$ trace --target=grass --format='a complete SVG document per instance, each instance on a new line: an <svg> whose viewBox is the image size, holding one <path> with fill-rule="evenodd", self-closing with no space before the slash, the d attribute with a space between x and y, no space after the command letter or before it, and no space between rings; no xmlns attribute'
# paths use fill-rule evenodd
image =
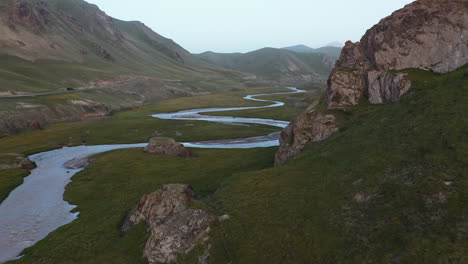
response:
<svg viewBox="0 0 468 264"><path fill-rule="evenodd" d="M210 115L229 116L252 118L261 118L281 120L287 121L291 121L298 116L304 112L306 108L312 104L320 99L322 92L321 90L313 90L308 92L290 95L270 95L259 97L257 98L262 99L285 102L285 106L278 108L252 109L253 110L234 111L218 112L210 113Z"/></svg>
<svg viewBox="0 0 468 264"><path fill-rule="evenodd" d="M468 68L464 68L449 75L435 75L419 71L411 71L410 77L414 82L412 89L399 103L388 105L359 105L341 113L341 119L345 129L324 142L310 145L303 154L283 167L236 175L227 182L209 201L217 211L231 215L231 220L224 222L213 233L215 244L212 250L212 263L466 263L468 255L468 228L466 220L468 209L466 154L468 147L466 143Z"/></svg>
<svg viewBox="0 0 468 264"><path fill-rule="evenodd" d="M184 97L163 101L134 110L118 113L109 119L103 120L71 122L60 123L47 126L45 130L28 132L14 136L0 138L0 144L4 153L22 153L27 155L64 146L69 146L85 144L92 145L104 144L137 143L145 142L153 135L172 137L179 141L199 141L215 139L238 138L263 135L276 131L278 129L269 126L255 125L248 127L231 126L222 124L200 121L183 121L161 120L149 116L150 114L170 112L187 109L210 107L265 105L261 103L248 101L241 98L247 94L273 91L277 89L251 89L246 92L233 92L192 97Z"/></svg>
<svg viewBox="0 0 468 264"><path fill-rule="evenodd" d="M239 150L195 150L197 158L187 159L143 153L141 149L122 150L99 155L86 170L74 176L73 181L67 188L65 199L73 204L78 204L79 218L70 224L62 227L34 246L25 251L26 257L11 263L100 263L146 263L141 254L147 238L143 225L133 229L129 234L122 235L119 229L129 209L138 202L142 194L153 192L162 184L173 183L186 183L192 185L197 194L203 197L214 193L224 181L234 174L247 171L260 169L271 166L275 148Z"/></svg>
<svg viewBox="0 0 468 264"><path fill-rule="evenodd" d="M301 155L283 167L273 168L272 164L275 148L243 150L196 150L197 158L188 160L171 157L144 154L141 150L124 150L107 153L94 158L92 165L74 177L65 194L65 199L77 205L81 215L78 220L55 231L44 240L25 251L26 257L12 263L145 263L141 257L146 235L141 225L125 236L120 234L119 228L125 215L144 193L152 192L163 183L190 183L209 207L219 215L229 214L231 219L216 224L211 233L211 263L467 263L468 233L467 219L468 207L466 154L468 149L466 142L468 67L447 75L435 75L419 71L409 71L414 85L399 103L388 105L373 105L363 104L341 111L336 111L342 130L324 142L309 145ZM157 109L167 111L187 104L186 97L139 110L143 113ZM180 259L179 263L196 263L196 254L192 253ZM207 99L192 104L199 106L215 102ZM130 111L119 118L138 116L138 112Z"/></svg>
<svg viewBox="0 0 468 264"><path fill-rule="evenodd" d="M9 194L9 193L23 182L23 178L29 174L30 173L26 170L20 169L9 169L5 170L0 170L0 204Z"/></svg>
<svg viewBox="0 0 468 264"><path fill-rule="evenodd" d="M211 107L265 105L262 103L249 101L242 99L246 94L284 91L284 89L267 88L251 89L246 92L238 92L190 97L183 97L164 101L149 105L135 110L118 113L110 119L102 120L71 122L64 122L47 126L44 130L27 132L14 136L0 138L0 163L11 163L16 160L8 153L15 153L29 155L65 146L86 145L139 143L147 142L150 137L155 136L171 137L181 142L190 141L198 141L218 139L237 138L265 135L277 131L277 128L260 125L251 125L250 127L236 126L200 121L183 121L161 120L149 116L150 114L172 112L184 109ZM2 172L4 181L0 186L3 188L0 194L7 194L22 182L22 178L28 174L24 171L20 172L11 170ZM54 95L53 97L59 99L70 96L65 94L60 96ZM54 101L46 99L50 102Z"/></svg>

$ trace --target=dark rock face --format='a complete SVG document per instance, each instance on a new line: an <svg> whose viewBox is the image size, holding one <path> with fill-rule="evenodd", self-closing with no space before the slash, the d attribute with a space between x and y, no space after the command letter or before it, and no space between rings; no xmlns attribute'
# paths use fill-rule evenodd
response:
<svg viewBox="0 0 468 264"><path fill-rule="evenodd" d="M190 186L178 184L169 184L163 186L156 192L143 196L138 205L131 211L123 225L122 231L126 232L133 226L141 222L146 222L149 230L151 234L146 244L144 251L144 255L150 264L157 263L175 263L179 255L188 253L192 249L198 244L207 240L211 225L217 217L203 209L198 209L188 208L188 204L195 199L195 194ZM200 259L206 259L210 257L205 255Z"/></svg>
<svg viewBox="0 0 468 264"><path fill-rule="evenodd" d="M463 1L450 0L446 1L428 0L419 0L392 14L367 31L359 43L347 42L333 72L330 77L327 95L327 103L330 108L338 108L348 105L356 105L361 96L368 96L371 103L378 104L396 102L408 89L411 83L403 80L403 75L392 75L389 71L401 70L408 68L417 68L432 71L438 73L448 73L468 63L468 10Z"/></svg>
<svg viewBox="0 0 468 264"><path fill-rule="evenodd" d="M383 19L376 25L367 31L360 42L354 43L348 41L343 49L340 57L328 80L328 87L325 100L329 109L335 109L358 104L360 99L365 97L373 104L384 104L397 102L411 87L411 82L405 79L405 75L397 71L408 68L417 68L438 73L448 73L468 63L468 10L467 1L451 0L444 1L436 0L419 0ZM299 153L310 142L317 142L325 139L338 130L335 124L333 115L324 115L316 113L301 116L293 122L282 132L280 141L281 145L276 157L276 165L281 165Z"/></svg>
<svg viewBox="0 0 468 264"><path fill-rule="evenodd" d="M149 144L145 147L144 151L150 153L155 153L163 155L168 155L177 156L185 158L193 157L194 156L190 150L190 149L186 148L181 144L170 138L155 137L150 139Z"/></svg>
<svg viewBox="0 0 468 264"><path fill-rule="evenodd" d="M280 139L280 148L276 154L275 159L275 165L284 165L288 160L297 155L301 152L307 143L312 142L319 142L324 140L330 136L338 130L335 123L335 116L331 115L323 115L314 111L313 113L308 113L301 116L295 120L287 127L282 131Z"/></svg>

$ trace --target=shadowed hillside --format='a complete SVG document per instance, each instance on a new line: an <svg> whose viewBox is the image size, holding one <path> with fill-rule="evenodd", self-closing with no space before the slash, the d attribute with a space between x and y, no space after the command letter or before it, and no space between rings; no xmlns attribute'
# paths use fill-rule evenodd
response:
<svg viewBox="0 0 468 264"><path fill-rule="evenodd" d="M256 78L254 80L258 82L264 82L276 84L292 85L303 84L313 82L323 82L327 79L332 67L334 60L323 53L309 53L295 52L284 49L264 48L248 53L221 53L207 52L197 55L199 57L210 63L225 68L253 74Z"/></svg>

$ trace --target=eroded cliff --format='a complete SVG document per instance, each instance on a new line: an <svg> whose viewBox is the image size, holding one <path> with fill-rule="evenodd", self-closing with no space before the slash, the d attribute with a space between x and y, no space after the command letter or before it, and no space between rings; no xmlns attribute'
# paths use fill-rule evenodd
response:
<svg viewBox="0 0 468 264"><path fill-rule="evenodd" d="M453 0L446 1L428 0L418 0L395 12L390 16L381 20L378 24L368 30L359 42L355 43L348 41L343 49L340 57L328 80L328 88L324 100L328 109L342 109L348 106L358 104L362 98L366 98L371 104L384 104L397 102L411 87L411 82L405 78L403 69L414 68L426 70L441 74L451 72L468 63L468 8L467 1ZM276 156L276 164L280 165L296 155L310 142L322 141L338 130L330 130L331 124L324 126L322 120L325 115L317 113L313 108L309 114L298 118L282 132L280 149ZM310 120L304 121L307 115ZM329 116L327 120L335 120Z"/></svg>

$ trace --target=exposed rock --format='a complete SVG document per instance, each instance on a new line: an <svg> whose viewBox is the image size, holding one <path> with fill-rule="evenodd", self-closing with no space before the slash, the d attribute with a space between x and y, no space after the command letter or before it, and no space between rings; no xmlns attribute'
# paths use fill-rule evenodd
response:
<svg viewBox="0 0 468 264"><path fill-rule="evenodd" d="M408 91L411 86L411 82L405 79L405 74L393 74L389 72L383 71L369 71L368 74L368 94L369 102L373 104L384 104L396 102L400 97Z"/></svg>
<svg viewBox="0 0 468 264"><path fill-rule="evenodd" d="M358 104L362 97L367 97L371 104L384 104L397 102L411 87L411 82L405 79L405 74L397 71L409 68L417 68L432 71L438 73L446 73L454 70L468 63L468 8L467 1L449 0L445 1L435 0L419 0L383 19L375 26L368 30L359 42L355 43L348 41L343 49L340 57L328 80L328 87L325 100L329 109L340 108ZM333 115L315 113L300 116L283 130L280 141L281 145L275 160L275 165L280 165L300 153L307 143L320 141L325 139L338 130L335 124Z"/></svg>
<svg viewBox="0 0 468 264"><path fill-rule="evenodd" d="M38 168L37 167L36 163L32 161L28 158L24 158L21 162L20 166L21 166L22 169L31 170L36 169L34 168Z"/></svg>
<svg viewBox="0 0 468 264"><path fill-rule="evenodd" d="M20 169L31 170L37 168L37 167L36 163L32 161L28 158L20 154L12 153L5 153L7 154L3 154L3 155L11 157L9 162L1 163L0 164L0 170L9 169Z"/></svg>
<svg viewBox="0 0 468 264"><path fill-rule="evenodd" d="M335 121L335 117L332 115L324 115L317 112L311 112L313 113L308 113L301 116L295 120L287 127L282 132L280 138L280 147L275 157L275 165L282 165L287 161L301 152L307 143L312 142L319 142L324 140L330 136L338 130Z"/></svg>
<svg viewBox="0 0 468 264"><path fill-rule="evenodd" d="M417 68L440 73L450 72L468 63L468 9L462 1L419 0L394 13L390 16L382 20L368 31L358 43L347 42L333 72L329 79L329 88L327 92L327 103L330 108L337 108L357 104L360 97L364 95L368 96L371 103L377 104L396 102L408 89L411 82L403 80L403 75L393 75L388 71L394 71L410 68Z"/></svg>
<svg viewBox="0 0 468 264"><path fill-rule="evenodd" d="M89 165L89 161L88 158L74 158L74 159L67 161L64 165L65 168L74 170L79 169L85 168L85 167Z"/></svg>
<svg viewBox="0 0 468 264"><path fill-rule="evenodd" d="M141 222L146 222L149 230L151 234L146 244L144 251L144 255L150 264L157 263L175 263L179 255L188 253L191 250L198 244L205 241L210 230L210 225L215 221L216 217L207 211L202 209L198 209L188 208L188 204L195 199L195 194L190 186L178 184L169 184L163 186L156 192L143 196L138 205L131 211L123 225L122 231L126 232L133 226ZM205 260L210 259L206 252L201 256L201 260Z"/></svg>
<svg viewBox="0 0 468 264"><path fill-rule="evenodd" d="M190 150L191 149L186 148L180 143L177 142L173 139L161 137L154 137L150 139L149 144L145 147L144 151L150 153L156 153L164 155L169 155L182 157L186 158L194 156Z"/></svg>

